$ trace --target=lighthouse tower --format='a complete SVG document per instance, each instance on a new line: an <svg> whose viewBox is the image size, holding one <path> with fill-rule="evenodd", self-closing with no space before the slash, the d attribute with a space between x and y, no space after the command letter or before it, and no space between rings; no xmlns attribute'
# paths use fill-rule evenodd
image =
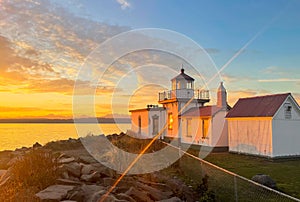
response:
<svg viewBox="0 0 300 202"><path fill-rule="evenodd" d="M171 80L172 90L161 92L159 94L159 103L163 105L166 110L167 120L167 129L166 136L173 138L181 138L180 129L181 118L180 117L182 113L193 107L201 107L205 103L210 101L209 96L209 92L205 90L199 90L195 91L194 86L194 79L185 73L184 69L182 67L180 74L175 77Z"/></svg>

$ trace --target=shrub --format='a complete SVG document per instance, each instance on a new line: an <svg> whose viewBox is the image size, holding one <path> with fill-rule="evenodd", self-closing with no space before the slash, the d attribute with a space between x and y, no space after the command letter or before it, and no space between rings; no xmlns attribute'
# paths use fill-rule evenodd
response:
<svg viewBox="0 0 300 202"><path fill-rule="evenodd" d="M0 187L0 201L37 201L34 195L37 192L45 188L54 183L57 178L57 174L56 170L58 166L56 159L51 152L43 150L30 150L30 152L26 154L17 161L10 169L10 181L4 186Z"/></svg>

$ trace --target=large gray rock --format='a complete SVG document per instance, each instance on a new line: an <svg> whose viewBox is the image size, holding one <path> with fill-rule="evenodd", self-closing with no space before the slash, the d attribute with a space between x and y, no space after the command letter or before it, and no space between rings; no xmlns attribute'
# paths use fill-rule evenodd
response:
<svg viewBox="0 0 300 202"><path fill-rule="evenodd" d="M101 170L98 170L102 177L112 177L112 178L116 177L116 171L113 170L107 167L103 166L102 166Z"/></svg>
<svg viewBox="0 0 300 202"><path fill-rule="evenodd" d="M79 178L83 181L90 182L92 183L97 182L101 180L101 174L98 172L96 171L90 174L85 175L81 175L81 178Z"/></svg>
<svg viewBox="0 0 300 202"><path fill-rule="evenodd" d="M164 192L154 188L142 183L138 182L136 184L138 187L139 188L146 191L148 193L149 193L151 198L156 201L161 200L162 200L170 198L173 194L173 192L169 191Z"/></svg>
<svg viewBox="0 0 300 202"><path fill-rule="evenodd" d="M92 163L94 164L80 164L82 165L81 174L84 175L88 175L96 171L101 171L103 170L103 166L101 164L97 163Z"/></svg>
<svg viewBox="0 0 300 202"><path fill-rule="evenodd" d="M91 200L89 201L93 202L97 202L101 200L100 199L102 200L102 196L105 195L106 191L105 190L101 190L97 192L96 192L91 196ZM110 195L106 197L105 202L112 202L110 201L114 202L115 200L115 198L112 198Z"/></svg>
<svg viewBox="0 0 300 202"><path fill-rule="evenodd" d="M60 173L63 173L67 171L69 176L70 175L77 177L80 177L81 173L81 166L80 164L76 162L71 162L73 163L63 164L60 166L59 165L59 169L58 169Z"/></svg>
<svg viewBox="0 0 300 202"><path fill-rule="evenodd" d="M54 185L50 186L36 194L37 197L42 201L52 201L57 202L55 201L60 201L66 197L68 193L68 192L72 191L75 187L76 186L62 185Z"/></svg>
<svg viewBox="0 0 300 202"><path fill-rule="evenodd" d="M73 157L62 157L64 158L59 158L58 163L63 164L70 163L75 161L75 158Z"/></svg>
<svg viewBox="0 0 300 202"><path fill-rule="evenodd" d="M160 189L158 190L165 192L165 191L169 192L167 191L171 191L173 190L169 187L171 186L166 185L166 184L154 182L143 179L138 179L138 181L149 186L153 188Z"/></svg>
<svg viewBox="0 0 300 202"><path fill-rule="evenodd" d="M85 164L90 164L97 163L99 162L92 157L93 156L87 155L83 155L79 156L79 161Z"/></svg>
<svg viewBox="0 0 300 202"><path fill-rule="evenodd" d="M77 202L79 201L71 200L64 200L62 201L59 202Z"/></svg>
<svg viewBox="0 0 300 202"><path fill-rule="evenodd" d="M177 197L173 197L168 199L157 201L158 202L181 202L183 201L179 198Z"/></svg>
<svg viewBox="0 0 300 202"><path fill-rule="evenodd" d="M103 186L93 185L82 185L80 189L82 190L84 197L84 201L91 201L95 193L100 191L104 190L104 187Z"/></svg>
<svg viewBox="0 0 300 202"><path fill-rule="evenodd" d="M253 176L251 180L253 180L253 181L268 187L273 189L277 189L276 183L270 176L263 174L259 174L254 176Z"/></svg>
<svg viewBox="0 0 300 202"><path fill-rule="evenodd" d="M66 185L74 185L75 186L84 184L82 182L78 181L71 180L67 179L63 179L59 178L60 179L56 179L57 184Z"/></svg>
<svg viewBox="0 0 300 202"><path fill-rule="evenodd" d="M154 200L151 200L151 199L147 193L143 191L141 191L133 187L131 187L125 194L131 197L135 200L141 202L151 202Z"/></svg>
<svg viewBox="0 0 300 202"><path fill-rule="evenodd" d="M120 193L116 195L116 198L120 200L124 200L130 202L136 202L136 200L135 200L131 197L124 193Z"/></svg>

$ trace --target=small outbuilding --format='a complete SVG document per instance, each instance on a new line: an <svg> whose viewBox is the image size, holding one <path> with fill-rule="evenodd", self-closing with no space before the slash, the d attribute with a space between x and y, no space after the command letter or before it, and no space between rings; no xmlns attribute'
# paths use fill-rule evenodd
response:
<svg viewBox="0 0 300 202"><path fill-rule="evenodd" d="M239 99L235 105L228 113L226 117L228 122L228 133L229 151L234 152L248 154L270 157L300 156L300 107L296 101L290 93L280 94L261 96L257 97L243 98Z"/></svg>
<svg viewBox="0 0 300 202"><path fill-rule="evenodd" d="M147 105L147 108L130 110L131 114L131 131L133 131L137 134L139 138L152 138L158 134L158 133L162 133L160 138L164 138L165 132L163 129L165 125L166 119L166 114L165 109L164 107L160 107L157 105Z"/></svg>

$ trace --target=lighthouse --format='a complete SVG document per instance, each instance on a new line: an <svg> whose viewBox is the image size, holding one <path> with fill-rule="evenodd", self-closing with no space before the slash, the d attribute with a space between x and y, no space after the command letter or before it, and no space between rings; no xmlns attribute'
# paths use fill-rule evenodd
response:
<svg viewBox="0 0 300 202"><path fill-rule="evenodd" d="M159 98L158 103L163 105L166 110L166 115L167 127L166 136L172 138L179 138L180 140L181 134L180 135L181 128L180 130L181 124L181 120L180 115L192 107L201 107L206 103L210 101L209 96L209 92L206 90L195 90L194 82L194 78L186 74L184 69L182 67L179 74L171 80L171 90L165 91L159 93Z"/></svg>

